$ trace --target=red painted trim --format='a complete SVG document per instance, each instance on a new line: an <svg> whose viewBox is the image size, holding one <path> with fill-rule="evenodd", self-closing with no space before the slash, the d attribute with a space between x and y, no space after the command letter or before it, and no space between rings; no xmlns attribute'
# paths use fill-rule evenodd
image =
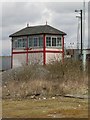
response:
<svg viewBox="0 0 90 120"><path fill-rule="evenodd" d="M43 65L46 65L46 52L45 50L46 46L46 42L45 35L44 33L43 40Z"/></svg>
<svg viewBox="0 0 90 120"><path fill-rule="evenodd" d="M21 52L14 52L11 54L26 54L28 52L24 51L19 51Z"/></svg>
<svg viewBox="0 0 90 120"><path fill-rule="evenodd" d="M64 36L62 36L62 63L64 63Z"/></svg>
<svg viewBox="0 0 90 120"><path fill-rule="evenodd" d="M46 50L47 53L62 53L64 51L60 51L50 50Z"/></svg>
<svg viewBox="0 0 90 120"><path fill-rule="evenodd" d="M27 53L26 56L26 63L28 66L28 35L27 37L27 41L26 52Z"/></svg>
<svg viewBox="0 0 90 120"><path fill-rule="evenodd" d="M27 52L27 51L22 51L18 52L13 52L13 54L26 54ZM39 53L43 52L43 50L41 51L28 51L28 54L29 53Z"/></svg>
<svg viewBox="0 0 90 120"><path fill-rule="evenodd" d="M63 53L63 51L59 51L51 50L46 50L45 49L45 54L46 52L49 53ZM18 52L12 52L12 54L26 54L27 52L27 51L22 51ZM42 52L43 54L44 51L43 50L39 51L40 50L36 51L28 51L28 54L29 53L41 53Z"/></svg>
<svg viewBox="0 0 90 120"><path fill-rule="evenodd" d="M43 50L39 51L39 50L35 51L28 51L28 53L41 53L42 52L43 54Z"/></svg>

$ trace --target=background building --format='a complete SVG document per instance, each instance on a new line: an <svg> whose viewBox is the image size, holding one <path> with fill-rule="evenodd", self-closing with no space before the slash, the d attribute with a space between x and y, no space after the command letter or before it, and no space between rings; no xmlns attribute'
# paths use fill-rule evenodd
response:
<svg viewBox="0 0 90 120"><path fill-rule="evenodd" d="M80 60L80 49L66 49L65 56L65 58L73 58L75 60ZM83 49L82 54L83 54L83 58L85 62L88 61L90 61L90 49Z"/></svg>

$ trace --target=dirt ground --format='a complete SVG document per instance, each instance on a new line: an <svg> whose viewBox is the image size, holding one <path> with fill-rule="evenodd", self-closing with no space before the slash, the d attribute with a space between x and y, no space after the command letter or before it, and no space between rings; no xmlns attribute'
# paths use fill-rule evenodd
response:
<svg viewBox="0 0 90 120"><path fill-rule="evenodd" d="M53 97L51 98L45 99L47 98L39 99L26 99L20 100L16 101L18 100L13 100L7 99L2 101L3 105L2 103L2 108L3 118L88 118L88 99L83 99L71 98L63 97L59 97L57 98Z"/></svg>

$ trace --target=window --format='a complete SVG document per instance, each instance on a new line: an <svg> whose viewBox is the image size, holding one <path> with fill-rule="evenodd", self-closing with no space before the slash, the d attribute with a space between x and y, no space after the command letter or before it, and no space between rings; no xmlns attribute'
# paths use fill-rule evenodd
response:
<svg viewBox="0 0 90 120"><path fill-rule="evenodd" d="M28 46L31 47L33 46L32 39L32 37L29 37Z"/></svg>
<svg viewBox="0 0 90 120"><path fill-rule="evenodd" d="M39 46L42 47L43 45L43 38L41 37L39 37Z"/></svg>
<svg viewBox="0 0 90 120"><path fill-rule="evenodd" d="M32 46L36 47L41 46L39 47L43 46L43 37L39 37L41 36L37 37L29 37L28 46L30 47L34 47Z"/></svg>
<svg viewBox="0 0 90 120"><path fill-rule="evenodd" d="M22 39L18 39L18 43L17 47L20 48L18 47L22 47Z"/></svg>
<svg viewBox="0 0 90 120"><path fill-rule="evenodd" d="M34 38L34 46L38 46L38 38Z"/></svg>
<svg viewBox="0 0 90 120"><path fill-rule="evenodd" d="M56 46L56 38L52 38L52 46Z"/></svg>
<svg viewBox="0 0 90 120"><path fill-rule="evenodd" d="M22 47L26 47L26 40L27 42L26 38L23 38L22 41Z"/></svg>
<svg viewBox="0 0 90 120"><path fill-rule="evenodd" d="M51 46L51 37L46 37L46 46Z"/></svg>
<svg viewBox="0 0 90 120"><path fill-rule="evenodd" d="M61 37L58 37L57 40L57 46L62 46L62 42L61 44L62 40L61 42Z"/></svg>
<svg viewBox="0 0 90 120"><path fill-rule="evenodd" d="M46 46L57 47L61 47L62 46L62 42L61 37L56 37L52 36L50 37L46 37Z"/></svg>
<svg viewBox="0 0 90 120"><path fill-rule="evenodd" d="M16 48L19 48L26 47L26 38L18 38L18 39L14 41L14 46L12 47Z"/></svg>
<svg viewBox="0 0 90 120"><path fill-rule="evenodd" d="M12 44L12 47L14 48L18 47L16 45L16 40L14 40Z"/></svg>

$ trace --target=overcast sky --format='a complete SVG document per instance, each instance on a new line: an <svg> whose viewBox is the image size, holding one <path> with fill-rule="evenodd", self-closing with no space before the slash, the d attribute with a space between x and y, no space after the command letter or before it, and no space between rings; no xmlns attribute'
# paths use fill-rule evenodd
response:
<svg viewBox="0 0 90 120"><path fill-rule="evenodd" d="M71 47L70 43L74 44L71 46L75 48L77 45L77 32L78 20L76 17L76 15L79 15L79 13L77 14L74 12L76 8L77 9L83 9L83 3L81 2L45 2L46 3L38 2L18 2L7 2L3 3L2 4L2 12L0 12L0 16L2 16L2 24L0 24L0 31L2 27L2 49L3 55L10 55L11 45L11 44L10 40L9 35L25 27L27 27L26 26L28 22L30 26L41 25L45 25L47 20L48 25L50 25L54 27L67 33L67 37L66 35L65 38L66 47L70 48ZM86 19L85 23L86 27L86 36L84 41L84 47L87 47L88 43L87 42L88 39L87 34L87 13L88 5L86 2ZM1 48L1 43L0 45L0 50ZM1 56L1 52L0 54Z"/></svg>

